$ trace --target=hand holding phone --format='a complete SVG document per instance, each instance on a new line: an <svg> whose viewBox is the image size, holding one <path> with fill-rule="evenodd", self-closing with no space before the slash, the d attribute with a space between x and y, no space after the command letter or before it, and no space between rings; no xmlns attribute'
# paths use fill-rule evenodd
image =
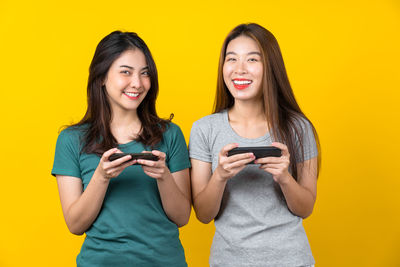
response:
<svg viewBox="0 0 400 267"><path fill-rule="evenodd" d="M259 158L272 157L281 157L282 154L281 149L278 148L273 146L260 146L258 147L237 147L229 151L228 152L228 157L234 155L244 153L253 153L257 160ZM249 163L250 164L254 164L254 161Z"/></svg>
<svg viewBox="0 0 400 267"><path fill-rule="evenodd" d="M131 160L144 159L146 160L157 161L159 160L159 158L151 153L113 153L109 158L110 161L114 161L115 160L123 157L129 155L132 157Z"/></svg>

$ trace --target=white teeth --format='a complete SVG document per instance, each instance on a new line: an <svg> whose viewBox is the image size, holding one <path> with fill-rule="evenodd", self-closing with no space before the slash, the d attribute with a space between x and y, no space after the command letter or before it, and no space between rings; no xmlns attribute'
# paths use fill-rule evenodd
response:
<svg viewBox="0 0 400 267"><path fill-rule="evenodd" d="M131 97L136 97L140 94L138 93L134 93L124 92L125 94Z"/></svg>
<svg viewBox="0 0 400 267"><path fill-rule="evenodd" d="M237 80L233 80L233 83L239 85L249 84L252 82L248 80L239 80L241 81Z"/></svg>

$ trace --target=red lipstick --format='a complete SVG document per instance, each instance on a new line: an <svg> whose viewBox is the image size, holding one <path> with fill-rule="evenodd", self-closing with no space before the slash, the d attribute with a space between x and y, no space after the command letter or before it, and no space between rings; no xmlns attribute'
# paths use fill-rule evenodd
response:
<svg viewBox="0 0 400 267"><path fill-rule="evenodd" d="M137 96L131 96L126 93L123 93L125 96L132 100L135 100L139 98L140 94L137 94Z"/></svg>
<svg viewBox="0 0 400 267"><path fill-rule="evenodd" d="M232 81L235 88L239 90L242 90L247 88L252 82L251 80L247 79L233 79Z"/></svg>

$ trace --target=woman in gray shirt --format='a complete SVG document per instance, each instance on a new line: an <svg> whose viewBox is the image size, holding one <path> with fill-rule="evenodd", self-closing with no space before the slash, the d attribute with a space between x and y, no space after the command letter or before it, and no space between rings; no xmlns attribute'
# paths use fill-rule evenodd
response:
<svg viewBox="0 0 400 267"><path fill-rule="evenodd" d="M317 180L319 165L319 144L316 132L312 124L302 112L296 101L288 79L278 43L272 33L257 24L241 24L231 31L225 40L220 56L217 91L214 113L195 122L192 128L189 145L189 150L192 166L191 172L194 207L198 219L206 224L215 219L216 230L211 250L210 266L291 266L311 266L315 262L301 220L311 214L316 200ZM274 146L282 151L282 157L268 157L256 159L253 153L238 154L228 157L228 151L239 146ZM255 160L254 164L248 164Z"/></svg>

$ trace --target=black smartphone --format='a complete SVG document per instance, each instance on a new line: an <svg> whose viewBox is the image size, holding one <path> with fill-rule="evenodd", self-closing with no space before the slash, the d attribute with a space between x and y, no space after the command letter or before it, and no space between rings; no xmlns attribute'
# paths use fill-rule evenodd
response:
<svg viewBox="0 0 400 267"><path fill-rule="evenodd" d="M131 154L132 158L131 160L140 159L150 160L153 161L157 161L159 158L151 153L113 153L109 158L110 161L113 161L120 158Z"/></svg>
<svg viewBox="0 0 400 267"><path fill-rule="evenodd" d="M278 148L271 146L261 146L259 147L238 147L228 151L228 156L245 153L252 153L255 155L256 159L260 158L269 157L280 157L281 155L281 150ZM249 163L250 164L254 164L254 161Z"/></svg>

